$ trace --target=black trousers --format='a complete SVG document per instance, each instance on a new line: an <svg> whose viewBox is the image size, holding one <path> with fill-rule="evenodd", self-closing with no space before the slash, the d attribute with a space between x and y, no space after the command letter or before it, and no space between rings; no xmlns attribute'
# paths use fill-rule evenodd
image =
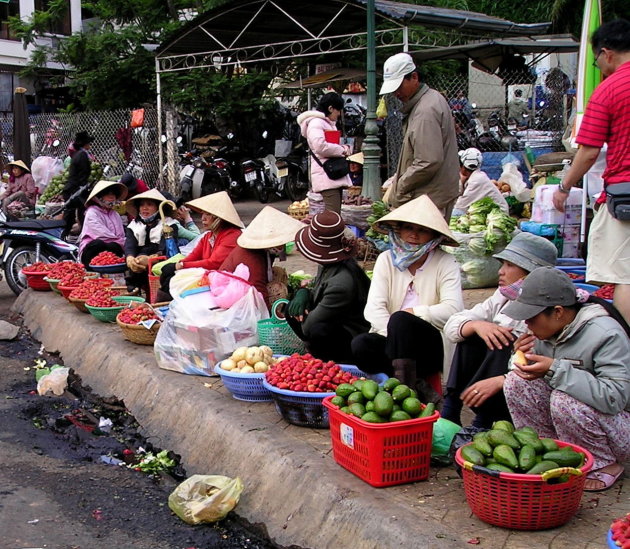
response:
<svg viewBox="0 0 630 549"><path fill-rule="evenodd" d="M508 365L512 350L512 346L497 350L490 350L482 339L476 334L457 344L448 378L446 396L441 416L461 425L460 415L463 404L460 398L461 393L468 387L478 381L506 374L508 370ZM484 401L481 406L472 408L476 415L474 425L481 427L490 427L492 422L505 419L511 419L503 392L501 391Z"/></svg>
<svg viewBox="0 0 630 549"><path fill-rule="evenodd" d="M308 339L304 334L301 323L293 317L287 316L286 318L287 322L297 336L305 343L309 353L323 361L331 360L337 363L352 363L352 357L351 344L353 336L345 327L339 323L325 323L321 322L310 326Z"/></svg>
<svg viewBox="0 0 630 549"><path fill-rule="evenodd" d="M171 300L173 298L170 295L170 281L176 273L176 263L168 263L162 267L160 278L160 287L161 291L168 295Z"/></svg>
<svg viewBox="0 0 630 549"><path fill-rule="evenodd" d="M81 256L81 261L86 268L88 267L93 258L103 251L109 251L121 257L124 257L124 250L118 243L110 242L105 242L99 239L95 239L86 245L83 250Z"/></svg>
<svg viewBox="0 0 630 549"><path fill-rule="evenodd" d="M410 313L399 311L391 315L387 328L387 337L374 333L361 334L355 337L352 342L352 352L357 366L362 370L368 373L385 373L391 377L393 373L392 361L396 359L410 359L416 361L416 373L418 378L425 378L437 372L441 372L443 368L444 351L442 337L440 331L428 322Z"/></svg>
<svg viewBox="0 0 630 549"><path fill-rule="evenodd" d="M86 208L84 202L86 196L77 198L76 198L70 202L64 211L63 218L66 224L65 226L64 233L68 234L71 230L75 222L78 222L79 226L81 227L84 221Z"/></svg>

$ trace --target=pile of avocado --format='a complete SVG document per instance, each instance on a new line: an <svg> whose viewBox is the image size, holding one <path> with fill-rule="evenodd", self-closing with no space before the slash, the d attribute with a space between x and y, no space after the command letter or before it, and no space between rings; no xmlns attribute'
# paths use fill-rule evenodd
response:
<svg viewBox="0 0 630 549"><path fill-rule="evenodd" d="M474 435L472 443L461 448L461 454L463 459L476 465L483 466L491 470L509 473L541 474L547 471L564 467L580 468L584 463L586 457L583 453L574 451L570 446L560 448L554 440L549 438L540 438L535 429L527 426L517 430L510 421L498 421L493 423L491 430L478 433Z"/></svg>
<svg viewBox="0 0 630 549"><path fill-rule="evenodd" d="M432 402L424 406L417 397L417 392L395 378L390 378L380 387L375 381L362 379L356 380L351 384L347 383L340 384L336 390L336 395L332 398L331 403L339 407L342 412L355 416L369 423L381 423L401 421L430 416L435 413L435 406Z"/></svg>

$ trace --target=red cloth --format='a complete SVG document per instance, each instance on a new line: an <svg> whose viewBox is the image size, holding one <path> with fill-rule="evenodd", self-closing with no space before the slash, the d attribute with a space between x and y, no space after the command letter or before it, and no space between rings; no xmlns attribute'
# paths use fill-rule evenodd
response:
<svg viewBox="0 0 630 549"><path fill-rule="evenodd" d="M269 309L269 298L267 285L269 281L268 277L267 250L252 250L243 248L237 245L222 264L220 270L229 272L233 272L240 263L244 264L249 268L250 274L248 282L254 286L262 295Z"/></svg>
<svg viewBox="0 0 630 549"><path fill-rule="evenodd" d="M193 251L182 260L183 267L188 268L201 267L210 270L218 270L233 249L237 246L236 242L241 233L241 229L231 226L220 231L216 236L213 246L210 241L212 234L210 231L206 232Z"/></svg>
<svg viewBox="0 0 630 549"><path fill-rule="evenodd" d="M587 105L576 140L577 144L593 147L601 148L605 142L608 146L606 157L606 168L602 176L606 185L618 183L630 182L630 62L626 62L600 84L593 93Z"/></svg>
<svg viewBox="0 0 630 549"><path fill-rule="evenodd" d="M136 188L134 192L129 191L126 200L128 200L139 194L140 194L149 190L149 188L147 184L142 180L138 179L136 179Z"/></svg>

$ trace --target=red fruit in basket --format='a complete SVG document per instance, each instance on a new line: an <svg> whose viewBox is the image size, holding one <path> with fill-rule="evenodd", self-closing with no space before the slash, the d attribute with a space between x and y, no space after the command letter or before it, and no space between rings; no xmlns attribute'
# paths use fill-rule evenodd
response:
<svg viewBox="0 0 630 549"><path fill-rule="evenodd" d="M42 262L37 262L30 265L24 266L22 270L29 273L44 272L48 272L52 268L53 264L46 263Z"/></svg>
<svg viewBox="0 0 630 549"><path fill-rule="evenodd" d="M599 289L594 292L593 291L593 295L603 299L613 300L614 296L614 292L615 286L611 284L606 284Z"/></svg>
<svg viewBox="0 0 630 549"><path fill-rule="evenodd" d="M80 263L69 261L63 261L52 265L51 269L48 272L48 277L54 279L62 279L65 275L76 274L83 276L85 275L85 267Z"/></svg>
<svg viewBox="0 0 630 549"><path fill-rule="evenodd" d="M100 253L92 259L90 265L100 266L117 265L125 263L125 259L109 251L105 251Z"/></svg>
<svg viewBox="0 0 630 549"><path fill-rule="evenodd" d="M340 367L331 361L325 363L309 354L302 355L294 354L278 363L266 373L267 382L279 388L303 392L325 392L334 391L337 385L336 381L356 379L348 372L343 372Z"/></svg>

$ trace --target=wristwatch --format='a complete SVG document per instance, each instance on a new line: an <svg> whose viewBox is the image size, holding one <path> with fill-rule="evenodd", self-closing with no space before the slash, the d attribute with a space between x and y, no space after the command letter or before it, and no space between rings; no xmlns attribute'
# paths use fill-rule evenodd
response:
<svg viewBox="0 0 630 549"><path fill-rule="evenodd" d="M563 187L563 182L560 182L558 186L558 189L561 193L566 194L570 194L570 190L571 189L567 190Z"/></svg>
<svg viewBox="0 0 630 549"><path fill-rule="evenodd" d="M555 370L553 368L549 368L544 377L546 380L550 380L553 376L555 374Z"/></svg>

